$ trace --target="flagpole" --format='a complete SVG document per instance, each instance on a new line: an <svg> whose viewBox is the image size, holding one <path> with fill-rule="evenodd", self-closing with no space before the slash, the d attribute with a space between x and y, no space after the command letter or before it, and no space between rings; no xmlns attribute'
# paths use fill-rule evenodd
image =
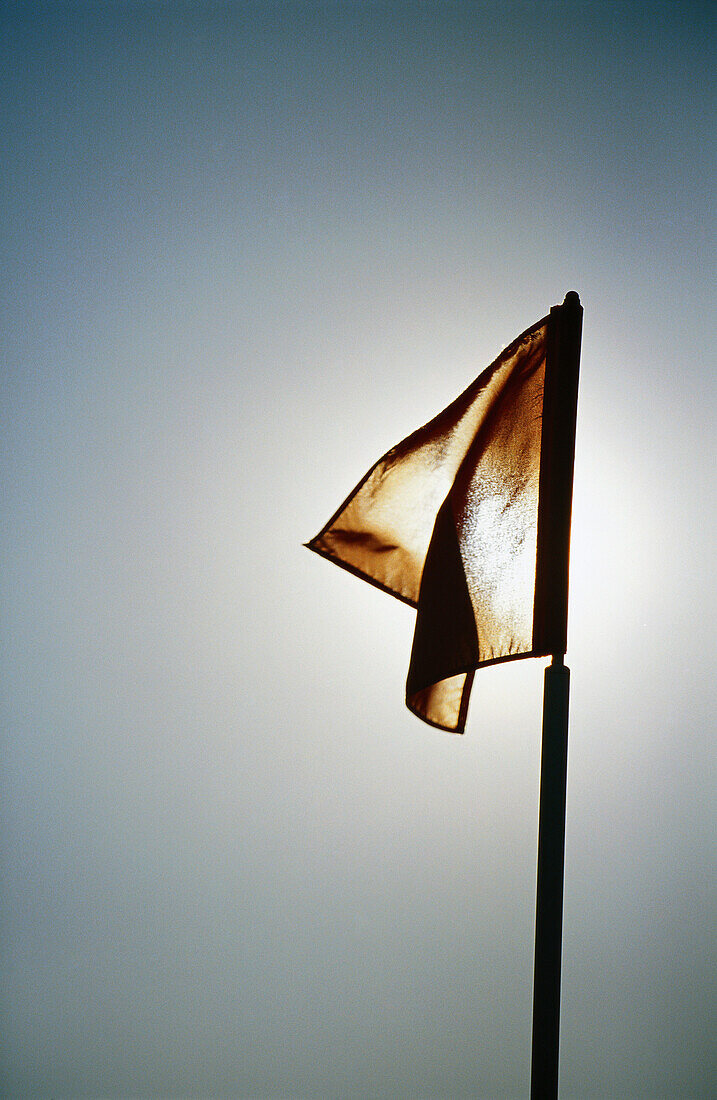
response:
<svg viewBox="0 0 717 1100"><path fill-rule="evenodd" d="M570 674L561 655L556 655L545 671L540 790L533 1010L531 1100L556 1100L558 1091L560 992L566 792L569 691Z"/></svg>
<svg viewBox="0 0 717 1100"><path fill-rule="evenodd" d="M562 660L567 649L568 571L579 364L583 313L577 293L571 290L562 305L550 309L543 413L534 632L542 646L537 652L552 653L552 664L545 669L538 840L532 1045L531 1100L558 1100L560 999L568 725L570 671Z"/></svg>

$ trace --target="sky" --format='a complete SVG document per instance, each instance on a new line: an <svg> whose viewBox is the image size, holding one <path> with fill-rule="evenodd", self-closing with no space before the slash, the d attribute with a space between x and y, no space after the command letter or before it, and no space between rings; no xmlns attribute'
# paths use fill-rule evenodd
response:
<svg viewBox="0 0 717 1100"><path fill-rule="evenodd" d="M5 1097L247 1097L516 1098L528 1095L543 660L518 661L478 672L464 738L423 726L403 705L414 618L412 610L303 549L377 457L449 403L514 337L575 288L585 308L576 448L568 656L572 681L566 837L560 1100L709 1098L717 1093L714 691L714 418L715 414L714 9L703 3L177 3L3 3L0 8L0 300L2 340L0 590L2 929L0 1084Z"/></svg>

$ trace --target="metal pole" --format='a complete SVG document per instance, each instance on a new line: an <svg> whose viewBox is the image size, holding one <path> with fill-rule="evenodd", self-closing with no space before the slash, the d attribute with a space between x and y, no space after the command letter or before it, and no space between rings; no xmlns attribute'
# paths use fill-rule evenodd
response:
<svg viewBox="0 0 717 1100"><path fill-rule="evenodd" d="M570 672L557 654L545 671L540 794L533 1005L531 1100L557 1100L558 1090L560 995L564 860L569 692Z"/></svg>

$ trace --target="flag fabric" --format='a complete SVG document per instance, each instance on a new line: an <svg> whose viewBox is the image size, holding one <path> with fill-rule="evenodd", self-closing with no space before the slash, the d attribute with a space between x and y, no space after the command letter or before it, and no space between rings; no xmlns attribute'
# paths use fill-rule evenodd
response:
<svg viewBox="0 0 717 1100"><path fill-rule="evenodd" d="M567 605L567 564L581 307L573 291L563 304L524 332L445 410L385 454L367 473L318 535L307 544L309 548L417 609L417 620L405 695L408 708L425 721L448 731L463 732L474 672L481 666L512 659L565 652Z"/></svg>

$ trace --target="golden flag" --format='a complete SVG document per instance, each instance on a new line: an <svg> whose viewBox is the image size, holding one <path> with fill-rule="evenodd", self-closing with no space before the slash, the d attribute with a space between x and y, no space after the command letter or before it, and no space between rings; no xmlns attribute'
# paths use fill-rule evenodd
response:
<svg viewBox="0 0 717 1100"><path fill-rule="evenodd" d="M308 547L418 609L406 694L407 706L423 720L448 731L463 732L474 670L484 665L517 658L565 652L567 605L567 568L581 310L577 295L571 291L564 303L524 332L443 412L389 451L375 464Z"/></svg>

